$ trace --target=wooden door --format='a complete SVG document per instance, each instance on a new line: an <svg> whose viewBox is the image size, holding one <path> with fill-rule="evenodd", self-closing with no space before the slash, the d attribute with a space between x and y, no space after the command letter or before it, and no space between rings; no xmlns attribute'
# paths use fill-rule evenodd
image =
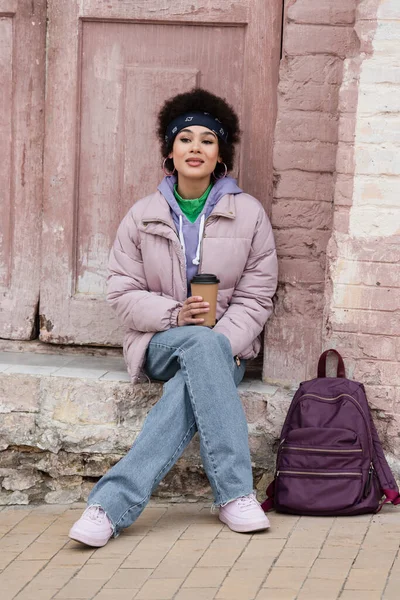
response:
<svg viewBox="0 0 400 600"><path fill-rule="evenodd" d="M167 97L199 85L227 98L239 112L244 133L238 156L236 174L245 190L259 198L268 209L271 196L271 156L280 42L281 0L193 0L189 2L162 0L68 0L48 0L49 21L44 193L43 260L40 308L42 340L55 343L120 344L122 339L121 329L104 299L108 255L118 224L134 201L155 190L162 176L160 155L155 133L157 109Z"/></svg>
<svg viewBox="0 0 400 600"><path fill-rule="evenodd" d="M0 338L29 339L35 335L35 318L39 298L41 213L42 197L42 165L44 122L44 101L46 0L0 0Z"/></svg>

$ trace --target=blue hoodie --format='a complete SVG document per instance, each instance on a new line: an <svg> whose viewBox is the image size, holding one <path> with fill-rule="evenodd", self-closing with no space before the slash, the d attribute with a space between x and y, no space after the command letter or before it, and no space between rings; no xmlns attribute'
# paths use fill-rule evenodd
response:
<svg viewBox="0 0 400 600"><path fill-rule="evenodd" d="M165 176L158 188L170 206L172 216L186 260L186 271L188 291L188 297L190 294L190 282L197 273L200 260L200 252L204 229L205 221L219 201L221 197L227 194L238 194L243 191L236 185L236 180L230 177L223 178L216 181L211 190L202 211L194 223L190 222L183 213L178 204L174 195L174 186L177 182L176 176Z"/></svg>

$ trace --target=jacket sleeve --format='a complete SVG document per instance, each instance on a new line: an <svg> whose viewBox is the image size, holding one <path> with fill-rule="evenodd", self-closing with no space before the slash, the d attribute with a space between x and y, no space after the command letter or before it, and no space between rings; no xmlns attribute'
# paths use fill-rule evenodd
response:
<svg viewBox="0 0 400 600"><path fill-rule="evenodd" d="M230 305L227 310L215 326L214 330L225 335L230 341L232 348L233 356L238 355L251 345L261 332L273 309L272 298L276 290L278 269L274 238L272 228L264 209L261 207L254 233L250 252L242 275L233 293Z"/></svg>
<svg viewBox="0 0 400 600"><path fill-rule="evenodd" d="M156 332L166 330L177 325L177 317L182 304L171 298L149 291L147 284L140 248L139 233L133 215L129 212L119 226L116 238L110 253L108 268L107 289L107 300L115 311L123 325L127 328L143 332Z"/></svg>

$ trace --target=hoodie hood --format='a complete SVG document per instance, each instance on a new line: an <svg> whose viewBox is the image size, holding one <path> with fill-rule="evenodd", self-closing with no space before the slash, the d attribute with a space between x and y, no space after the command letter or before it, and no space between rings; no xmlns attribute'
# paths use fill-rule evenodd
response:
<svg viewBox="0 0 400 600"><path fill-rule="evenodd" d="M178 204L174 195L174 186L177 182L177 176L166 176L161 182L158 189L164 197L170 207L172 216L180 242L186 258L186 272L188 288L188 295L190 295L190 280L197 274L199 263L201 246L205 225L205 221L222 197L227 194L238 194L243 192L236 183L236 180L230 177L225 177L216 181L211 190L201 213L194 223L191 223L182 212Z"/></svg>

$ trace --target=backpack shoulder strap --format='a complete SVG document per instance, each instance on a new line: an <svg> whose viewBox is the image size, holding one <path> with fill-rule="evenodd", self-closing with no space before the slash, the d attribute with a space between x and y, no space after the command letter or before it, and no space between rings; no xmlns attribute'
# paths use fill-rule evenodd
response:
<svg viewBox="0 0 400 600"><path fill-rule="evenodd" d="M370 421L370 428L374 449L374 456L373 465L379 481L380 486L385 498L381 503L381 506L386 503L390 502L395 505L400 504L400 496L398 487L391 470L388 464L382 448L380 440L374 423L372 417L371 411L369 411Z"/></svg>
<svg viewBox="0 0 400 600"><path fill-rule="evenodd" d="M261 505L262 509L266 512L273 510L275 506L275 498L274 500L275 492L275 478L269 485L266 491L267 496L265 500Z"/></svg>

